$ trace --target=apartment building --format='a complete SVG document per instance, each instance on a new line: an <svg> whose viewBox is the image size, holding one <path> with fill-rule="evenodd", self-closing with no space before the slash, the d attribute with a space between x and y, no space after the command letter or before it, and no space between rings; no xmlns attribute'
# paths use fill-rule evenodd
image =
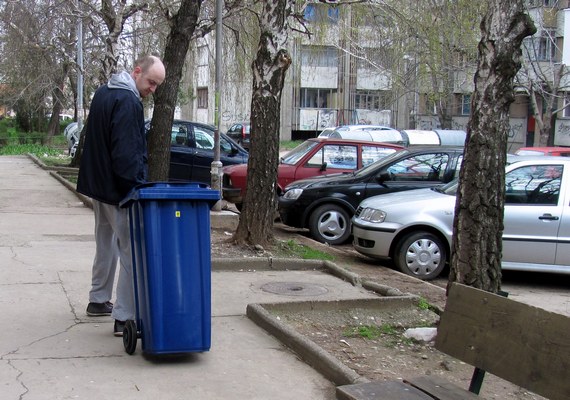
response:
<svg viewBox="0 0 570 400"><path fill-rule="evenodd" d="M445 72L451 79L442 86L448 90L443 101L434 101L434 93L420 72L423 68L417 55L412 51L395 54L381 38L390 34L381 27L390 27L391 21L380 13L371 13L361 7L316 1L307 5L303 13L313 35L296 35L289 44L293 62L288 72L282 98L281 123L281 140L315 137L323 128L345 124L371 124L384 125L399 129L466 129L469 118L474 66L473 62ZM563 107L570 104L570 78L566 66L570 57L570 41L564 42L565 33L570 31L569 1L528 0L528 10L538 29L537 33L525 41L526 69L520 73L516 83L515 100L510 110L509 146L512 151L519 147L539 144L540 124L533 115L533 107L542 111L551 103L551 108L556 111L550 120L555 144L570 146L570 107ZM180 109L182 117L208 122L214 121L214 63L213 38L207 37L199 42L192 56L187 81L194 83L192 100ZM232 71L232 55L229 50L224 56L224 68L221 95L221 128L224 132L234 122L249 119L252 81L248 68ZM542 88L551 87L557 72L561 80L551 96L531 88L530 83L539 81ZM531 74L529 64L542 73ZM443 103L446 109L444 114L441 109Z"/></svg>

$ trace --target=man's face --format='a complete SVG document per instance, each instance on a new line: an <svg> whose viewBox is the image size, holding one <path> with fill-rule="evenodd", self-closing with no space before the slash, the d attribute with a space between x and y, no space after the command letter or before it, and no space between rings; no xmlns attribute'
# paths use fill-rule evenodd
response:
<svg viewBox="0 0 570 400"><path fill-rule="evenodd" d="M164 81L165 77L165 73L163 65L160 63L155 62L149 69L147 72L143 72L140 67L136 67L133 72L133 77L135 81L136 85L141 97L145 98L154 93L157 87Z"/></svg>

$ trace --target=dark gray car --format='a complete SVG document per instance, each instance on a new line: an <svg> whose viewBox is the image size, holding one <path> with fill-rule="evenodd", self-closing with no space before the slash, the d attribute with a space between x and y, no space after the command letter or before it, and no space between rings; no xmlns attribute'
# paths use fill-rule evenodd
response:
<svg viewBox="0 0 570 400"><path fill-rule="evenodd" d="M241 146L245 149L249 151L250 145L250 129L251 127L249 122L237 122L232 125L228 130L226 134L235 141Z"/></svg>
<svg viewBox="0 0 570 400"><path fill-rule="evenodd" d="M211 125L183 120L174 120L171 131L170 167L169 180L174 181L190 181L211 184L211 164L214 158L214 135L215 127ZM223 166L237 164L248 163L248 152L224 134L220 132L220 160ZM150 121L147 121L147 131L150 125Z"/></svg>

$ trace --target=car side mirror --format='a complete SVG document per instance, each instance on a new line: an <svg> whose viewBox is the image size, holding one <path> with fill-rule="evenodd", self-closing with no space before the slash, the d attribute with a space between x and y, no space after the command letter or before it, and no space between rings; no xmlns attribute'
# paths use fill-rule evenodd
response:
<svg viewBox="0 0 570 400"><path fill-rule="evenodd" d="M391 175L389 171L385 170L383 170L378 174L376 178L377 182L381 184L387 181L390 181L391 179Z"/></svg>
<svg viewBox="0 0 570 400"><path fill-rule="evenodd" d="M322 172L326 171L327 167L327 162L323 162L323 163L320 168L321 173Z"/></svg>

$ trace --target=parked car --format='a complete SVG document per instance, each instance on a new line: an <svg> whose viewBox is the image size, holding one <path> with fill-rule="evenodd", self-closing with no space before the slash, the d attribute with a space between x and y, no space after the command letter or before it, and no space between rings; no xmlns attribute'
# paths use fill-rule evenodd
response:
<svg viewBox="0 0 570 400"><path fill-rule="evenodd" d="M318 137L330 137L330 136L336 129L336 127L326 127L319 133Z"/></svg>
<svg viewBox="0 0 570 400"><path fill-rule="evenodd" d="M353 172L403 148L400 146L375 142L319 138L313 138L305 141L282 157L278 166L277 187L278 196L289 183L303 178L345 172ZM247 165L236 165L223 168L223 199L236 204L239 209L245 195L247 172Z"/></svg>
<svg viewBox="0 0 570 400"><path fill-rule="evenodd" d="M226 134L232 139L245 149L249 151L250 145L250 131L251 127L249 122L239 122L233 124L228 130Z"/></svg>
<svg viewBox="0 0 570 400"><path fill-rule="evenodd" d="M561 156L570 157L570 147L523 147L515 151L514 155L522 155L543 156Z"/></svg>
<svg viewBox="0 0 570 400"><path fill-rule="evenodd" d="M169 181L190 181L211 184L211 164L214 158L214 135L215 127L211 125L181 120L174 120L171 131L170 166ZM220 137L220 160L223 165L243 164L248 162L248 152L227 136L221 132ZM150 121L147 121L147 133L150 128Z"/></svg>
<svg viewBox="0 0 570 400"><path fill-rule="evenodd" d="M403 149L362 169L352 173L310 178L294 182L285 188L285 192L278 200L278 208L281 221L288 226L299 228L307 228L314 240L335 245L348 241L351 232L350 221L361 201L371 196L439 185L449 182L455 178L458 173L462 159L463 147L425 147Z"/></svg>
<svg viewBox="0 0 570 400"><path fill-rule="evenodd" d="M507 166L502 261L502 269L550 272L570 274L570 216L567 212L570 199L570 159L559 157L543 157L518 161ZM450 256L457 185L456 181L438 188L423 189L368 198L361 203L352 221L354 248L360 253L375 258L383 259L391 258L398 269L405 273L426 280L436 278L448 263Z"/></svg>
<svg viewBox="0 0 570 400"><path fill-rule="evenodd" d="M73 157L77 148L79 141L80 132L78 130L78 122L72 122L68 124L63 133L66 138L68 146L68 154Z"/></svg>

